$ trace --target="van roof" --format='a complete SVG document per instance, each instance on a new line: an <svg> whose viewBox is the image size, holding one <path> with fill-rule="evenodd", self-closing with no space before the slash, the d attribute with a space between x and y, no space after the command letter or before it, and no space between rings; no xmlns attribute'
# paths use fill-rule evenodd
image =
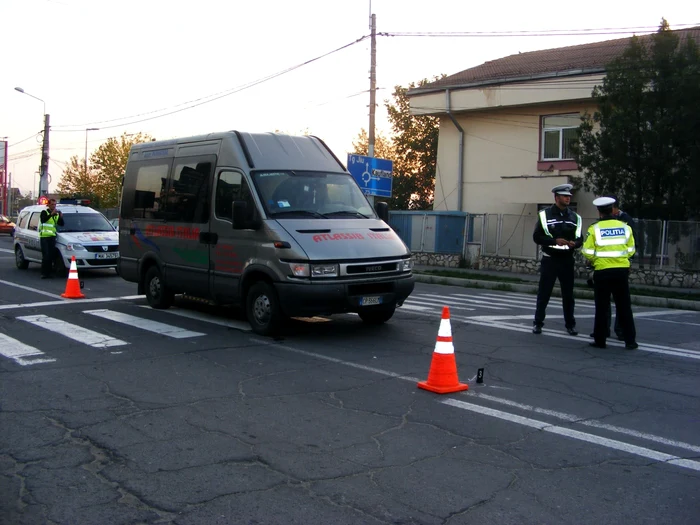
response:
<svg viewBox="0 0 700 525"><path fill-rule="evenodd" d="M342 172L346 171L345 167L321 139L314 136L295 136L278 133L251 133L232 130L225 132L218 132L194 136L135 144L131 148L130 156L141 159L185 156L193 143L201 143L220 140L223 145L219 151L220 163L228 164L232 156L244 158L250 169L268 170L285 169Z"/></svg>

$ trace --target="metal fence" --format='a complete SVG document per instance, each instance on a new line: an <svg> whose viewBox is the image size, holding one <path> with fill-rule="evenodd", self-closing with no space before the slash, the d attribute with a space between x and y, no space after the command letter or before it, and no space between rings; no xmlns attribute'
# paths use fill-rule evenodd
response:
<svg viewBox="0 0 700 525"><path fill-rule="evenodd" d="M392 226L413 251L436 253L460 253L466 256L469 247L477 247L480 254L535 259L539 257L539 251L531 237L538 219L536 215L474 214L451 212L448 217L444 212L425 211L421 212L392 212L390 220ZM637 220L633 225L637 252L632 261L637 268L695 271L700 270L700 222L685 221ZM598 218L583 218L584 235L589 226Z"/></svg>

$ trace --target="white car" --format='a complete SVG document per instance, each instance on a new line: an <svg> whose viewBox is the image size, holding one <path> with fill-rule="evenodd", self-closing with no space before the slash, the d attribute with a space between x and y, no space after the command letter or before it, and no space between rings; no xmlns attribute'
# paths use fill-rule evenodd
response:
<svg viewBox="0 0 700 525"><path fill-rule="evenodd" d="M119 244L118 233L101 213L87 206L75 205L57 204L56 209L62 212L64 225L57 227L56 251L54 257L54 271L59 275L65 276L69 270L72 257L75 256L78 270L111 268L116 270L119 257ZM16 265L18 269L26 269L30 262L41 264L42 257L38 229L41 211L48 209L46 205L33 205L25 208L20 212L15 229L14 246Z"/></svg>

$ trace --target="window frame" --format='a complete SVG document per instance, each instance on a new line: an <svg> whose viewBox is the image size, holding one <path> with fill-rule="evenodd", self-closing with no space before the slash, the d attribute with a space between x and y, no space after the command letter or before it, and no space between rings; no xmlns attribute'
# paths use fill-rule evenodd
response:
<svg viewBox="0 0 700 525"><path fill-rule="evenodd" d="M550 114L540 116L539 136L539 147L537 167L538 171L547 171L552 169L563 170L574 170L578 169L578 165L573 158L562 158L563 154L563 147L564 135L563 130L568 129L575 129L579 126L551 126L545 127L545 119L553 117L575 117L579 120L581 116L580 112L568 112L564 113ZM559 131L558 158L549 158L545 157L545 147L546 145L545 134L552 131Z"/></svg>

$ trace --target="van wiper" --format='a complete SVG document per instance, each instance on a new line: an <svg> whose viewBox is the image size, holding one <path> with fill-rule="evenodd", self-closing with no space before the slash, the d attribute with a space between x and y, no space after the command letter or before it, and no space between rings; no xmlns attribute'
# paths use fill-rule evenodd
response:
<svg viewBox="0 0 700 525"><path fill-rule="evenodd" d="M306 210L284 210L280 211L272 212L271 215L275 217L281 215L293 215L310 216L316 218L327 218L327 216L323 214L314 211Z"/></svg>
<svg viewBox="0 0 700 525"><path fill-rule="evenodd" d="M340 211L331 212L324 215L327 217L334 216L351 216L364 218L368 219L370 217L357 211L342 210Z"/></svg>

